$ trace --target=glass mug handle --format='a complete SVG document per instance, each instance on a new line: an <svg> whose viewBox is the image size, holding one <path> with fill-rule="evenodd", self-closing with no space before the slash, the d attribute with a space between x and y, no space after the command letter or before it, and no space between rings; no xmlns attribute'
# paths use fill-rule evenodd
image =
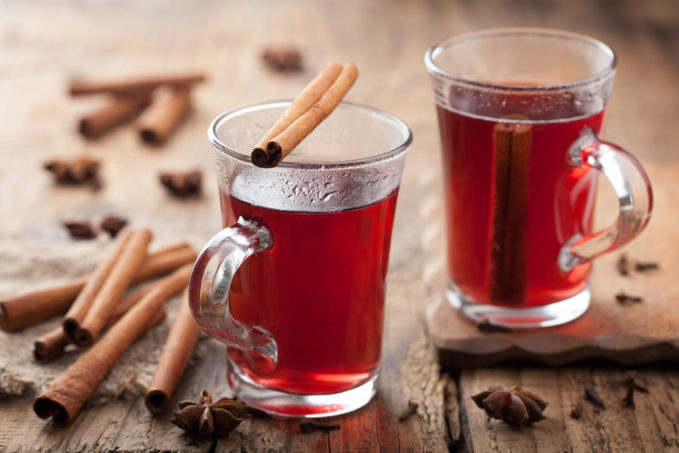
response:
<svg viewBox="0 0 679 453"><path fill-rule="evenodd" d="M650 218L653 202L652 191L648 176L637 159L626 151L616 145L599 140L595 133L587 127L569 149L567 159L572 166L594 168L602 173L612 185L620 204L620 211L616 222L607 228L586 236L577 235L569 241L560 252L559 263L561 269L568 272L578 265L591 260L603 254L614 250L632 240L646 225Z"/></svg>
<svg viewBox="0 0 679 453"><path fill-rule="evenodd" d="M276 340L269 331L260 326L249 326L233 318L229 309L228 295L232 280L240 265L251 255L271 248L273 244L273 236L269 230L256 222L239 218L236 224L222 230L211 239L199 255L194 265L189 284L189 302L194 317L199 325L205 332L227 345L242 351L252 367L260 372L274 371L278 358L278 348Z"/></svg>

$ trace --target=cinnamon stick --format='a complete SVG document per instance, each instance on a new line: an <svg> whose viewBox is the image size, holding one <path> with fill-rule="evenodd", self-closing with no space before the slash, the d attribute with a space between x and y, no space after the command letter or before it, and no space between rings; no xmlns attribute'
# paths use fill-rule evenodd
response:
<svg viewBox="0 0 679 453"><path fill-rule="evenodd" d="M48 362L56 358L62 354L66 346L71 342L64 332L63 327L57 327L56 329L38 338L34 343L34 356L37 361L44 363ZM144 288L133 293L118 303L107 321L107 326L113 325L117 321L134 305L153 289L154 286L160 282L149 285ZM163 317L158 322L164 318L164 308L163 311Z"/></svg>
<svg viewBox="0 0 679 453"><path fill-rule="evenodd" d="M6 331L14 331L42 321L56 315L67 311L92 275L86 275L56 286L0 301L0 328ZM134 279L135 283L171 272L182 265L195 261L197 254L187 242L181 242L161 249L149 255L144 261Z"/></svg>
<svg viewBox="0 0 679 453"><path fill-rule="evenodd" d="M107 320L121 297L132 283L135 274L146 256L146 251L152 237L150 230L142 229L132 233L128 242L107 276L93 300L84 318L69 337L78 347L87 347L92 344L106 324Z"/></svg>
<svg viewBox="0 0 679 453"><path fill-rule="evenodd" d="M170 331L154 374L145 396L146 407L153 413L158 414L163 411L177 386L187 365L200 333L200 329L194 320L190 310L187 291L185 291L177 311L176 318Z"/></svg>
<svg viewBox="0 0 679 453"><path fill-rule="evenodd" d="M105 282L113 268L127 246L132 236L132 231L128 229L124 229L120 234L113 249L108 256L95 270L69 309L63 321L63 328L66 336L72 341L76 330L87 314L96 296Z"/></svg>
<svg viewBox="0 0 679 453"><path fill-rule="evenodd" d="M131 119L145 108L149 104L150 100L148 95L139 95L137 96L112 96L104 106L85 116L79 122L79 132L84 136L88 138L96 138L120 124Z"/></svg>
<svg viewBox="0 0 679 453"><path fill-rule="evenodd" d="M166 299L183 289L188 283L191 271L191 265L186 265L164 278L164 284L157 286L119 320L93 347L88 350L35 399L33 407L37 416L44 419L52 417L54 424L64 426L70 423L99 384L120 357L131 344L145 332L156 313Z"/></svg>
<svg viewBox="0 0 679 453"><path fill-rule="evenodd" d="M62 328L58 327L50 332L38 338L34 343L34 358L41 363L46 363L55 359L61 355L67 346L71 343L64 333ZM166 310L162 306L156 313L149 326L149 328L154 326L161 322L166 317ZM119 317L112 316L107 323L108 327L113 324L122 316L123 312ZM141 299L136 299L135 302L137 302Z"/></svg>
<svg viewBox="0 0 679 453"><path fill-rule="evenodd" d="M155 89L163 85L189 87L206 79L205 75L201 73L195 73L173 76L167 76L149 77L116 81L104 82L88 82L80 80L72 80L68 87L69 94L74 96L104 93L116 95L148 95Z"/></svg>
<svg viewBox="0 0 679 453"><path fill-rule="evenodd" d="M180 86L176 87L161 87L154 93L152 102L150 106L139 118L137 122L137 126L142 140L147 143L156 145L164 143L174 131L189 110L191 101L190 96L190 88L187 86Z"/></svg>
<svg viewBox="0 0 679 453"><path fill-rule="evenodd" d="M338 63L330 63L314 78L292 102L280 118L265 134L252 152L251 157L253 163L260 167L269 168L277 165L282 157L276 154L271 154L266 150L268 142L281 133L310 108L314 103L318 102L321 97L329 88L337 78L343 67Z"/></svg>
<svg viewBox="0 0 679 453"><path fill-rule="evenodd" d="M494 146L492 196L492 218L490 238L489 297L491 302L513 305L521 304L525 300L527 272L526 238L528 182L532 134L532 126L528 123L500 122L495 125L493 140ZM521 119L526 118L516 116L511 119Z"/></svg>
<svg viewBox="0 0 679 453"><path fill-rule="evenodd" d="M271 156L281 156L275 163L276 164L286 157L305 138L337 107L356 79L358 75L358 71L355 65L348 64L343 67L337 78L319 100L315 103L286 129L267 143L266 151Z"/></svg>

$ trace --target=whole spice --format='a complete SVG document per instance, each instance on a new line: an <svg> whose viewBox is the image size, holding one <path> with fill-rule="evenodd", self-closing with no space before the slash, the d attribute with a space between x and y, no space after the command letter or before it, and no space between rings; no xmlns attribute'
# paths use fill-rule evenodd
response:
<svg viewBox="0 0 679 453"><path fill-rule="evenodd" d="M328 432L340 429L342 425L336 424L323 424L311 421L303 422L298 425L301 431L305 434L310 434L315 431L321 431Z"/></svg>
<svg viewBox="0 0 679 453"><path fill-rule="evenodd" d="M637 272L643 272L651 270L655 270L659 268L659 264L655 262L645 262L647 263L640 262L636 262L634 267Z"/></svg>
<svg viewBox="0 0 679 453"><path fill-rule="evenodd" d="M126 226L128 222L125 218L119 216L113 215L108 215L102 219L100 225L101 229L105 231L113 238L115 238L120 230Z"/></svg>
<svg viewBox="0 0 679 453"><path fill-rule="evenodd" d="M408 401L408 405L407 407L399 417L399 422L402 422L409 418L411 415L415 414L418 407L418 404L411 401Z"/></svg>
<svg viewBox="0 0 679 453"><path fill-rule="evenodd" d="M174 172L162 172L159 177L160 181L168 190L173 195L179 197L184 197L196 195L201 192L202 176L202 172L199 170L195 170L184 173Z"/></svg>
<svg viewBox="0 0 679 453"><path fill-rule="evenodd" d="M627 276L629 275L629 261L626 254L621 254L616 264L616 267L620 275Z"/></svg>
<svg viewBox="0 0 679 453"><path fill-rule="evenodd" d="M216 436L217 437L228 438L229 434L240 424L247 412L247 406L229 398L222 398L213 403L210 391L203 390L198 402L183 401L179 403L180 410L173 413L174 417L170 421L185 431L191 436L196 437Z"/></svg>
<svg viewBox="0 0 679 453"><path fill-rule="evenodd" d="M72 159L57 159L45 162L44 168L52 173L57 184L70 185L81 185L86 184L95 185L99 185L98 174L100 164L98 160L92 159L85 157L79 157Z"/></svg>
<svg viewBox="0 0 679 453"><path fill-rule="evenodd" d="M569 414L570 417L574 419L579 419L582 417L584 409L583 402L582 400L579 400L572 408Z"/></svg>
<svg viewBox="0 0 679 453"><path fill-rule="evenodd" d="M619 291L615 296L617 302L623 305L628 304L635 303L639 303L643 301L643 298L639 296L635 296L626 294L624 291Z"/></svg>
<svg viewBox="0 0 679 453"><path fill-rule="evenodd" d="M598 386L585 387L585 398L591 402L597 407L603 409L605 408L605 404L598 392Z"/></svg>
<svg viewBox="0 0 679 453"><path fill-rule="evenodd" d="M283 72L288 71L298 71L302 69L303 65L303 61L301 53L295 47L277 46L270 46L265 48L262 54L262 58L264 61L271 69Z"/></svg>
<svg viewBox="0 0 679 453"><path fill-rule="evenodd" d="M90 239L95 238L97 234L91 223L88 221L64 221L63 224L68 231L71 237L75 239Z"/></svg>
<svg viewBox="0 0 679 453"><path fill-rule="evenodd" d="M514 386L507 388L501 385L496 385L489 388L485 391L471 397L478 407L484 409L487 415L492 418L501 419L512 427L517 428L539 421L545 418L543 412L548 403L534 393L523 390L520 386Z"/></svg>
<svg viewBox="0 0 679 453"><path fill-rule="evenodd" d="M634 374L628 372L628 376L624 383L626 387L626 394L622 401L624 407L635 408L634 395L635 389L643 393L648 393L648 389L636 381Z"/></svg>

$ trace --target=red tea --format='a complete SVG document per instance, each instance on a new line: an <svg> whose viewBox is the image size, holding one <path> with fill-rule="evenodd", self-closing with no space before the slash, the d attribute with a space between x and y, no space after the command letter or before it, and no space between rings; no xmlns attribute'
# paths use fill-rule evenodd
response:
<svg viewBox="0 0 679 453"><path fill-rule="evenodd" d="M249 259L238 269L232 283L229 296L231 313L236 320L268 330L276 339L278 346L278 364L272 372L264 372L256 366L253 357L233 348L228 348L228 356L246 376L258 384L292 393L333 393L349 389L365 381L376 371L380 359L386 276L393 219L397 195L396 190L384 200L361 208L335 212L299 212L278 210L252 205L228 195L223 195L221 200L224 225L233 225L239 216L259 222L273 232L274 247Z"/></svg>
<svg viewBox="0 0 679 453"><path fill-rule="evenodd" d="M447 223L449 277L454 285L466 296L477 302L525 307L544 305L573 296L585 288L590 264L584 264L567 273L559 269L558 260L562 247L577 235L588 235L591 231L597 175L594 170L569 166L566 158L569 147L584 128L588 127L599 134L604 116L603 110L593 115L579 115L577 101L565 94L561 97L546 100L533 95L518 94L502 97L490 95L486 102L474 101L479 106L472 114L449 110L437 104L443 154ZM524 136L525 154L506 156L498 130L525 127L530 130ZM521 279L520 299L511 300L510 294L494 291L504 281L505 288L515 284ZM507 165L514 165L514 174L504 174ZM450 104L464 107L464 100L452 100ZM497 261L506 260L503 270L499 273ZM520 248L513 251L518 260L512 261L510 248ZM502 187L498 181L511 185Z"/></svg>

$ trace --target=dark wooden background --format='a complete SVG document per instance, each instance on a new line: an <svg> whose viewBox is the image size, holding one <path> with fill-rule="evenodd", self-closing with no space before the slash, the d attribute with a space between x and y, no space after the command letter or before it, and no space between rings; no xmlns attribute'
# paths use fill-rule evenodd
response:
<svg viewBox="0 0 679 453"><path fill-rule="evenodd" d="M346 99L379 107L403 118L416 135L403 180L393 240L382 378L378 397L363 410L337 419L342 430L302 436L294 421L257 421L244 423L228 441L193 443L167 423L167 417L150 418L140 401L119 401L84 412L68 430L58 430L33 416L28 400L0 401L0 451L182 450L285 451L679 451L679 371L669 364L636 370L652 393L638 397L636 410L623 410L615 404L595 415L589 407L582 421L567 417L585 385L601 385L603 398L617 403L625 391L606 383L624 377L627 370L590 364L551 370L514 364L501 367L440 373L428 351L421 313L432 296L422 282L429 264L422 248L421 206L432 195L427 189L440 175L436 118L422 55L430 45L452 35L487 27L514 26L554 27L584 33L603 40L617 51L620 61L605 137L628 147L648 166L669 167L679 164L679 5L676 1L382 0L200 1L44 1L6 0L0 3L0 239L9 240L67 241L58 220L73 215L94 216L113 211L128 216L134 224L150 226L159 237L206 237L220 228L212 157L206 137L207 124L221 111L245 103L292 96L329 60L357 63L362 75ZM76 132L76 119L101 100L68 98L64 90L69 76L100 78L189 70L205 70L210 80L195 90L193 112L165 148L144 147L128 125L97 141L84 141ZM517 432L485 418L468 396L496 382L525 385L548 399L547 420ZM87 153L103 160L104 188L100 191L54 187L40 164L47 158ZM169 198L155 180L159 170L195 166L206 171L206 188L202 199L184 202ZM263 46L274 43L292 44L304 52L306 71L295 74L278 74L265 69L259 58ZM223 387L223 368L203 360L184 379L177 398L191 397L202 387ZM409 399L419 402L418 414L399 424L397 419ZM221 358L221 347L213 345L214 353Z"/></svg>

